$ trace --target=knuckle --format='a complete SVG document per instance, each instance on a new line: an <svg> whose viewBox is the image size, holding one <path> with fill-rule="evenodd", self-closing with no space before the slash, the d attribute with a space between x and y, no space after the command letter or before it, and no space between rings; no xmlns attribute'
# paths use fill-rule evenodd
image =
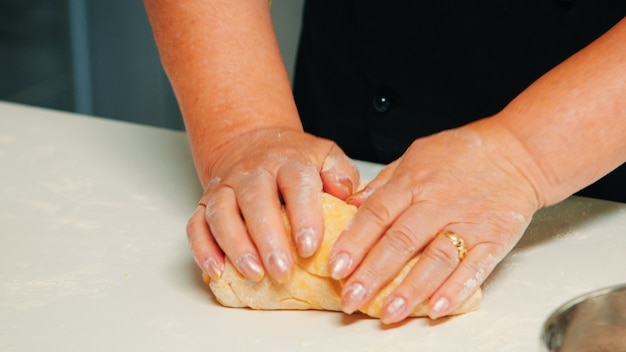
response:
<svg viewBox="0 0 626 352"><path fill-rule="evenodd" d="M217 216L222 211L228 208L228 205L234 201L234 190L227 186L223 186L216 189L209 193L208 192L204 198L205 200L205 207L204 214L207 221L212 218Z"/></svg>
<svg viewBox="0 0 626 352"><path fill-rule="evenodd" d="M380 281L382 276L382 272L380 267L376 266L363 266L359 272L359 276L355 280L363 283L367 283L368 292L376 292L382 285Z"/></svg>
<svg viewBox="0 0 626 352"><path fill-rule="evenodd" d="M466 264L467 269L473 274L472 278L476 284L476 285L480 285L484 281L491 271L491 268L486 263L482 262L478 262L468 261Z"/></svg>
<svg viewBox="0 0 626 352"><path fill-rule="evenodd" d="M315 191L320 191L322 188L322 182L318 172L312 164L297 163L299 165L292 165L281 170L278 175L279 186L283 192L298 192L306 195Z"/></svg>
<svg viewBox="0 0 626 352"><path fill-rule="evenodd" d="M255 192L245 191L241 192L240 191L238 195L237 196L237 202L241 208L247 208L256 203L259 201L259 194Z"/></svg>
<svg viewBox="0 0 626 352"><path fill-rule="evenodd" d="M258 190L264 188L273 183L273 176L266 170L262 168L259 168L242 176L237 185L233 185L231 189L236 193L236 198L239 203L248 205L256 203L258 200Z"/></svg>
<svg viewBox="0 0 626 352"><path fill-rule="evenodd" d="M427 247L424 253L424 256L438 263L444 267L455 267L459 260L457 251L453 248L447 249L441 246L432 244Z"/></svg>
<svg viewBox="0 0 626 352"><path fill-rule="evenodd" d="M220 204L221 203L219 199L215 194L207 199L204 211L204 216L206 220L210 222L211 220L215 215L215 214L219 212Z"/></svg>
<svg viewBox="0 0 626 352"><path fill-rule="evenodd" d="M497 250L491 249L496 247L492 247L489 249L483 251L484 254L479 257L479 260L469 260L464 262L464 264L470 271L474 273L477 279L481 282L485 280L486 278L493 270L500 261L502 256L497 253Z"/></svg>
<svg viewBox="0 0 626 352"><path fill-rule="evenodd" d="M200 230L198 226L201 226L204 221L203 215L203 211L204 207L198 206L194 211L191 216L188 220L186 224L186 233L188 241L191 242L197 235Z"/></svg>
<svg viewBox="0 0 626 352"><path fill-rule="evenodd" d="M414 232L408 225L404 224L395 224L387 233L388 244L392 249L396 253L410 255L416 252L417 248L417 240L416 236Z"/></svg>
<svg viewBox="0 0 626 352"><path fill-rule="evenodd" d="M194 212L194 216L187 221L186 228L186 234L187 240L191 243L194 236L195 230L195 224L194 220L195 214Z"/></svg>
<svg viewBox="0 0 626 352"><path fill-rule="evenodd" d="M359 212L361 212L363 217L374 223L377 227L385 228L387 224L392 218L390 209L384 204L376 201L372 201L359 208Z"/></svg>

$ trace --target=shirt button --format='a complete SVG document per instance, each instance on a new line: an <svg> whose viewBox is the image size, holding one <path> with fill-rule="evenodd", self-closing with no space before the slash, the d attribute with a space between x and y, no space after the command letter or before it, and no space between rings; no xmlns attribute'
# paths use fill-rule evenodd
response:
<svg viewBox="0 0 626 352"><path fill-rule="evenodd" d="M374 96L373 101L373 106L376 111L380 113L384 113L390 110L391 106L391 102L390 102L389 98L388 98L384 96Z"/></svg>

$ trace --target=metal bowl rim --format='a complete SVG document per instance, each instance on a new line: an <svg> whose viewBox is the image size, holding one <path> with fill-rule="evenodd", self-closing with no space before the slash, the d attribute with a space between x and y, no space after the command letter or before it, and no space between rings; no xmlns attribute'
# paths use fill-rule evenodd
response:
<svg viewBox="0 0 626 352"><path fill-rule="evenodd" d="M578 296L569 300L556 309L545 321L543 325L541 337L543 343L547 342L546 341L546 335L555 319L575 306L581 303L590 299L611 293L616 292L622 291L626 291L626 283L623 283L594 290Z"/></svg>

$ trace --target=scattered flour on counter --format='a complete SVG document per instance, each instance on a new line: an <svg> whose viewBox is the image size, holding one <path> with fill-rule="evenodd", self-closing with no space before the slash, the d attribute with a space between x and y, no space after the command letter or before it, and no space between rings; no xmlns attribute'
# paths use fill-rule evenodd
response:
<svg viewBox="0 0 626 352"><path fill-rule="evenodd" d="M57 220L56 221L57 224L63 226L68 226L74 229L83 231L88 230L93 230L98 228L99 226L98 222L92 220L81 218L68 217L64 217Z"/></svg>
<svg viewBox="0 0 626 352"><path fill-rule="evenodd" d="M79 192L84 194L85 191L90 191L93 187L93 180L86 178L65 177L57 182L48 182L44 183L44 185L48 191L57 194L62 194L66 196L74 195Z"/></svg>
<svg viewBox="0 0 626 352"><path fill-rule="evenodd" d="M112 201L96 200L92 200L85 202L85 205L110 208L113 209L136 209L148 211L156 211L160 209L152 202L151 202L149 198L143 195L131 195L128 199L124 199L124 201Z"/></svg>
<svg viewBox="0 0 626 352"><path fill-rule="evenodd" d="M31 207L31 210L35 211L36 213L43 214L50 216L55 215L60 208L60 204L39 200L27 200L26 199L19 201L22 203L27 205Z"/></svg>
<svg viewBox="0 0 626 352"><path fill-rule="evenodd" d="M8 135L0 135L0 145L8 145L13 143L17 140L16 139L14 136Z"/></svg>
<svg viewBox="0 0 626 352"><path fill-rule="evenodd" d="M61 214L68 214L68 211L58 203L40 200L31 200L22 199L19 202L28 206L32 212L38 214L40 222L44 220L43 214L52 225L63 227L67 226L77 230L82 230L82 231L95 229L99 227L99 223L97 221L78 215L74 216L68 215L58 215Z"/></svg>
<svg viewBox="0 0 626 352"><path fill-rule="evenodd" d="M466 341L467 345L472 347L473 350L482 351L518 351L523 341L520 341L519 336L530 336L537 335L537 323L536 319L530 319L511 316L504 316L483 325L480 333L478 333L473 341ZM516 330L510 330L510 326L516 326Z"/></svg>
<svg viewBox="0 0 626 352"><path fill-rule="evenodd" d="M102 296L102 288L111 282L111 280L102 278L102 269L101 265L93 264L79 267L73 271L40 278L33 278L21 280L13 280L4 283L4 292L7 297L11 297L15 299L14 303L18 308L23 310L41 307L69 296L84 296L91 299Z"/></svg>

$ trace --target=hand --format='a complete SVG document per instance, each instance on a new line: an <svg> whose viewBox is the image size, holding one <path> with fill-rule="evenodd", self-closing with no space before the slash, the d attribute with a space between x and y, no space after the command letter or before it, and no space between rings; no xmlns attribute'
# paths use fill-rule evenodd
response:
<svg viewBox="0 0 626 352"><path fill-rule="evenodd" d="M410 273L385 302L381 319L385 324L401 321L421 302L430 298L429 307L431 318L445 316L461 304L473 293L520 238L540 204L535 191L533 170L519 169L523 163L508 159L510 149L519 147L519 143L502 132L497 138L491 129L481 129L485 124L476 124L448 131L415 141L401 158L386 167L365 189L348 200L360 207L351 225L342 234L331 252L330 267L332 278L347 279L342 293L342 302L345 312L352 313L364 304L397 274L407 261L422 252L421 258ZM461 235L468 248L467 256L461 261L455 246L449 238L439 235L444 229Z"/></svg>
<svg viewBox="0 0 626 352"><path fill-rule="evenodd" d="M242 275L254 281L260 281L267 271L272 278L280 282L287 280L293 266L289 243L286 236L281 213L281 198L291 224L297 252L304 257L310 257L317 249L323 236L323 221L320 197L322 190L344 199L353 193L359 183L358 171L350 159L332 142L299 131L272 128L250 132L220 148L217 157L207 169L209 181L199 205L188 222L187 233L193 255L199 267L213 279L218 279L223 273L226 255Z"/></svg>

